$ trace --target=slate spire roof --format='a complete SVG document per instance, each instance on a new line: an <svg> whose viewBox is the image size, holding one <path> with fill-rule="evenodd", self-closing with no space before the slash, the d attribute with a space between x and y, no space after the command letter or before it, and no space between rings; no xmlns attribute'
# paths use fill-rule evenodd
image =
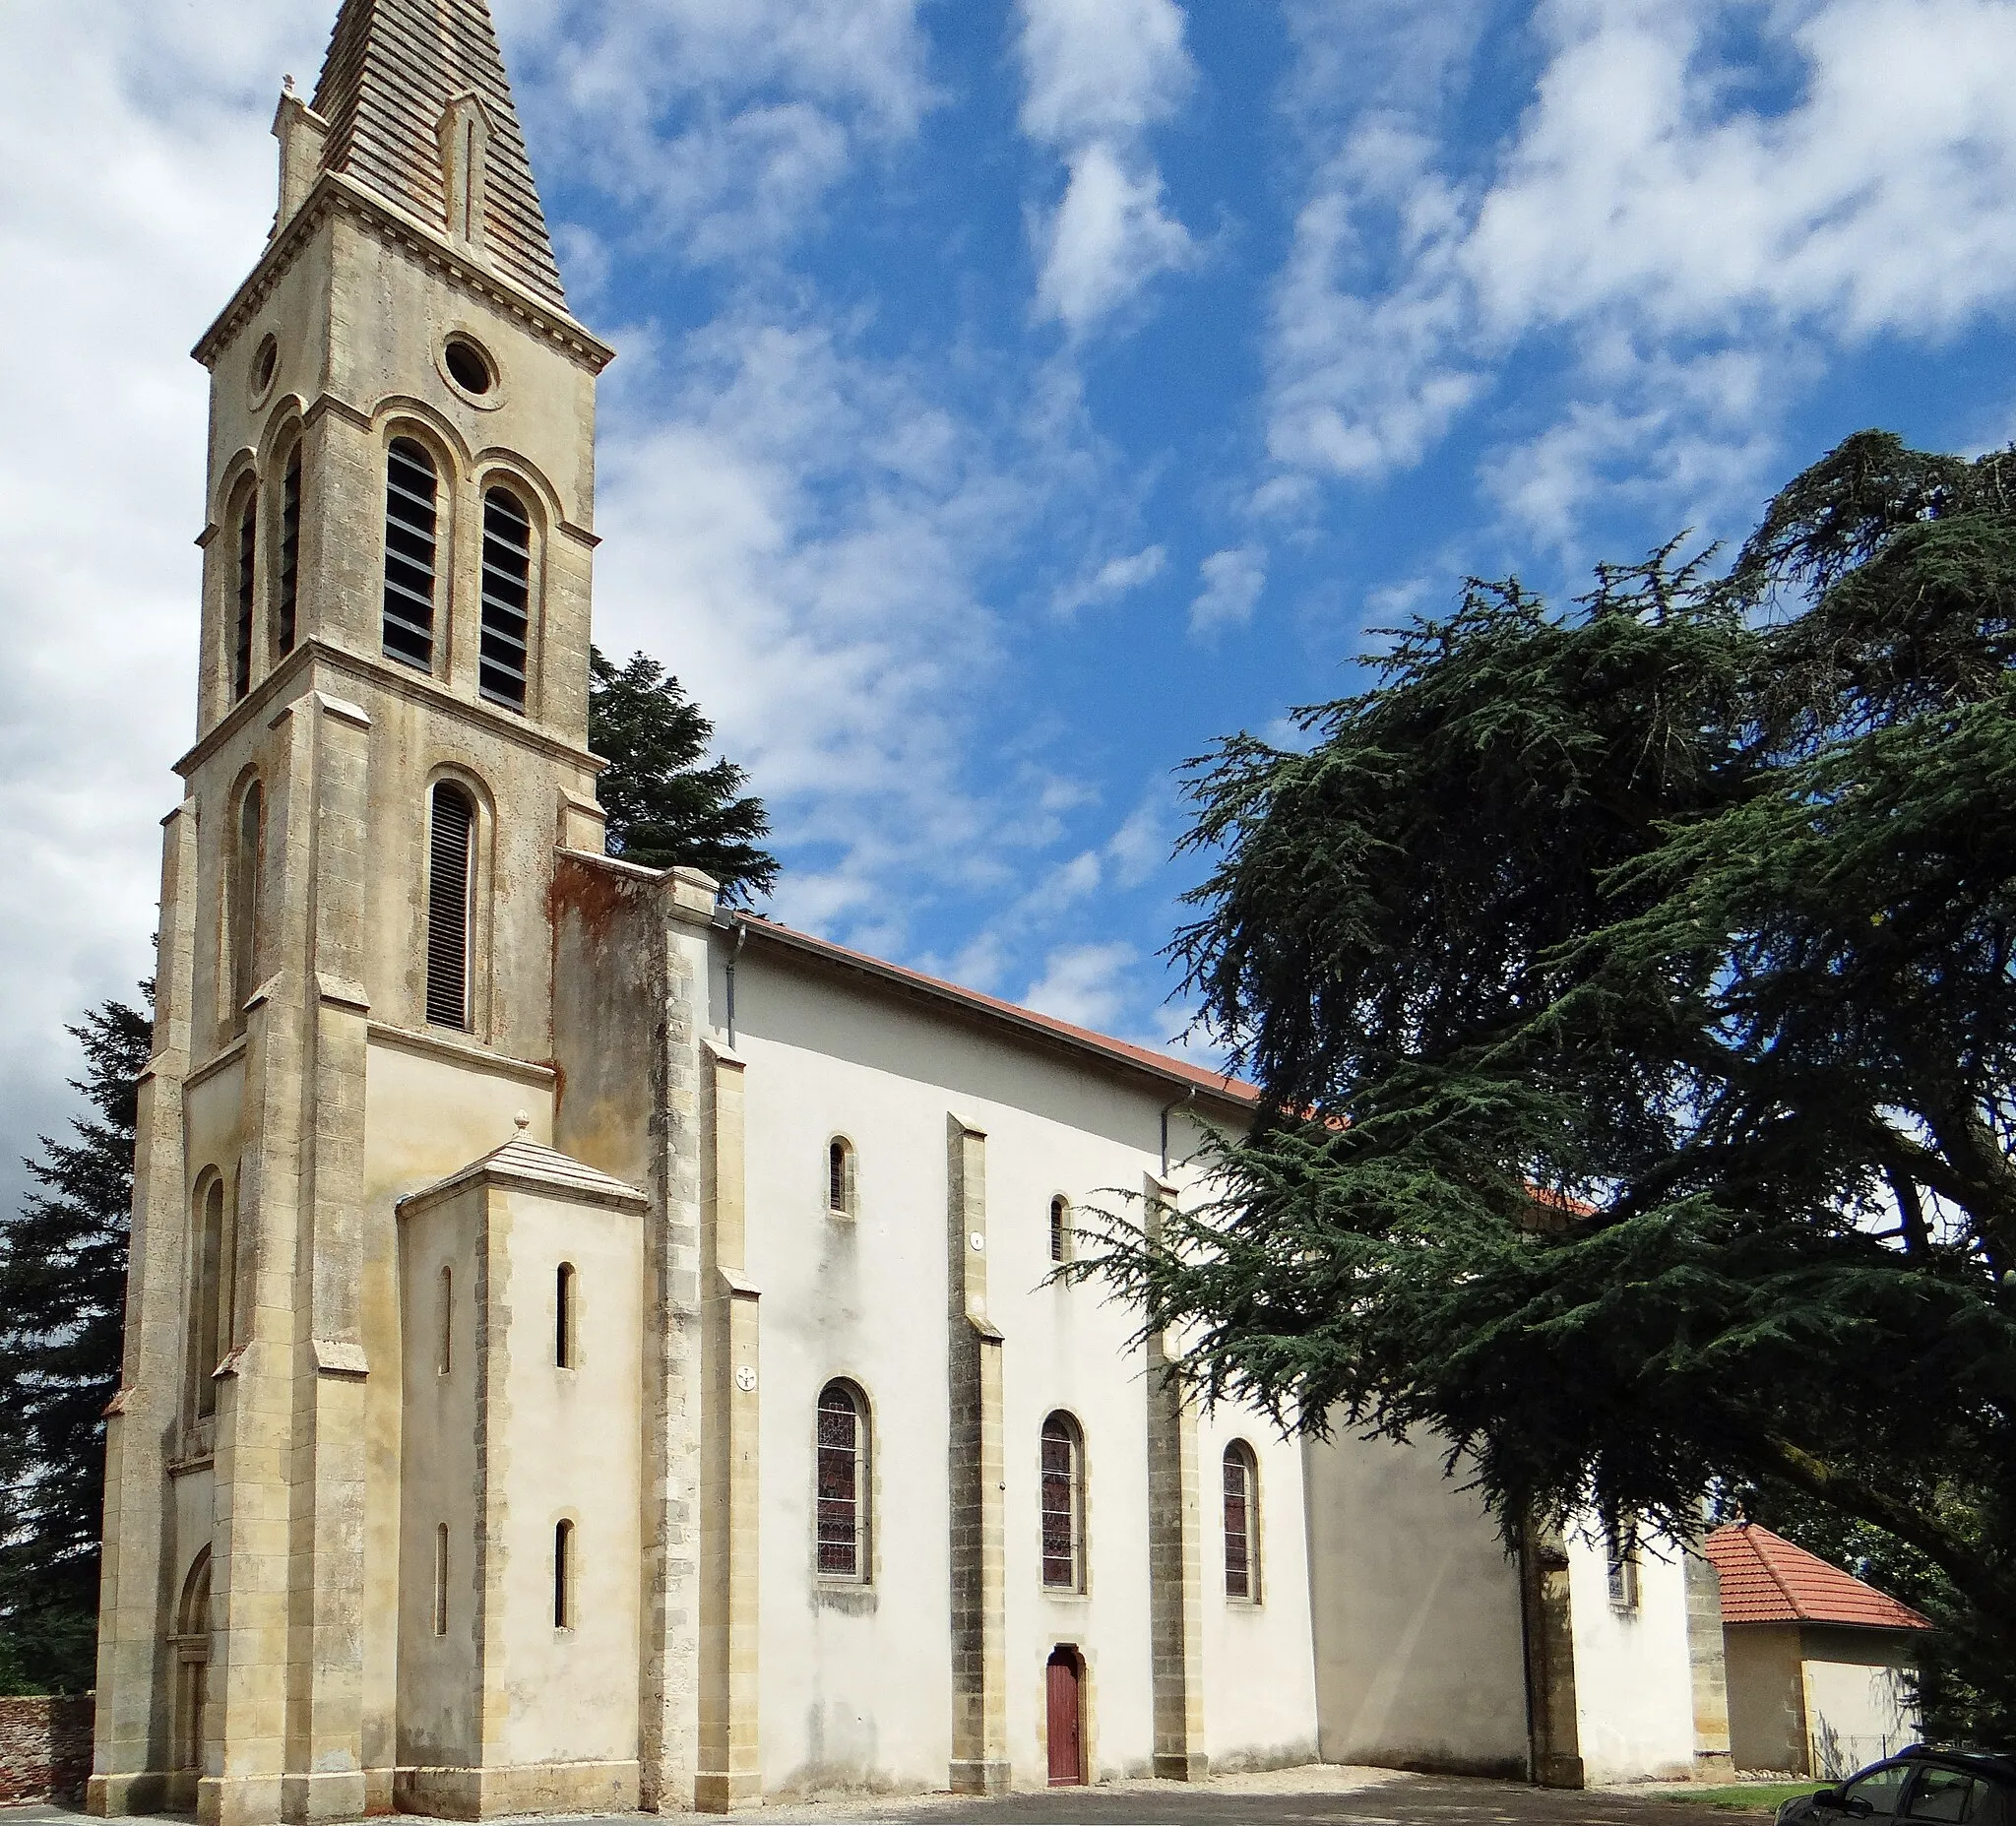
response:
<svg viewBox="0 0 2016 1826"><path fill-rule="evenodd" d="M448 204L437 139L437 125L451 98L472 92L491 120L482 231L490 263L545 301L564 310L565 297L486 0L344 0L311 106L329 125L322 161L428 223L445 223Z"/></svg>
<svg viewBox="0 0 2016 1826"><path fill-rule="evenodd" d="M1923 1615L1756 1524L1743 1523L1710 1532L1702 1545L1720 1576L1722 1612L1725 1625L1801 1621L1888 1628L1929 1628Z"/></svg>

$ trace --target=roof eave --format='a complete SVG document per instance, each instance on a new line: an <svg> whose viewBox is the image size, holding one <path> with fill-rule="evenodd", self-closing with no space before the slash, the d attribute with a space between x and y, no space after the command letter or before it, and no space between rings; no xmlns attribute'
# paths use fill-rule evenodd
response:
<svg viewBox="0 0 2016 1826"><path fill-rule="evenodd" d="M468 257L438 229L344 172L324 171L284 226L272 238L254 268L191 349L192 356L208 368L253 314L333 209L346 209L381 228L419 243L428 259L469 289L485 296L564 347L598 374L616 353L564 309L490 266Z"/></svg>

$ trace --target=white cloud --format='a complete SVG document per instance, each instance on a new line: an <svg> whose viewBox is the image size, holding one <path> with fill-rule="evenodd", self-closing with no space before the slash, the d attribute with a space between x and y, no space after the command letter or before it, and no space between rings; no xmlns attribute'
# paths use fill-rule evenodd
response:
<svg viewBox="0 0 2016 1826"><path fill-rule="evenodd" d="M1651 6L1640 0L1548 0L1535 16L1544 61L1529 106L1495 157L1481 164L1448 131L1470 28L1440 7L1401 0L1378 18L1432 29L1417 54L1386 57L1371 84L1336 57L1337 6L1300 0L1301 114L1311 153L1311 186L1276 294L1269 411L1270 454L1286 472L1370 479L1415 466L1447 435L1512 354L1553 339L1573 377L1558 420L1486 460L1493 498L1544 541L1567 542L1596 489L1650 464L1645 492L1672 513L1728 488L1750 491L1773 453L1769 432L1815 349L1848 349L1878 334L1937 339L2016 304L2016 8L1993 0L1825 0L1789 9ZM1736 21L1798 78L1782 105L1752 100L1755 65L1724 62L1729 25ZM1732 355L1762 366L1746 407L1730 393Z"/></svg>
<svg viewBox="0 0 2016 1826"><path fill-rule="evenodd" d="M936 97L927 78L928 49L913 0L664 0L608 4L604 0L522 0L500 9L500 26L517 25L525 68L539 68L541 82L519 89L538 149L623 205L637 230L677 238L682 256L703 262L773 254L816 220L820 202L864 148L908 138Z"/></svg>
<svg viewBox="0 0 2016 1826"><path fill-rule="evenodd" d="M1191 606L1189 624L1192 635L1209 636L1228 626L1242 626L1249 621L1266 582L1265 550L1251 545L1218 551L1205 558L1200 565L1201 590Z"/></svg>
<svg viewBox="0 0 2016 1826"><path fill-rule="evenodd" d="M1175 113L1193 86L1196 72L1184 44L1185 16L1174 0L1022 0L1023 29L1017 45L1025 71L1026 93L1020 118L1025 133L1052 146L1071 146L1100 136L1135 133Z"/></svg>
<svg viewBox="0 0 2016 1826"><path fill-rule="evenodd" d="M1057 320L1075 334L1088 329L1163 272L1188 265L1194 248L1186 227L1163 213L1163 180L1152 166L1131 172L1111 143L1098 140L1071 155L1066 194L1044 228L1045 252L1038 289L1040 314Z"/></svg>
<svg viewBox="0 0 2016 1826"><path fill-rule="evenodd" d="M259 251L274 204L274 145L266 132L284 70L308 68L328 31L327 8L313 0L275 0L220 31L215 14L109 0L101 6L11 8L0 71L0 620L8 630L8 664L0 670L0 835L9 862L0 890L0 959L5 959L7 1022L0 1032L0 1202L11 1208L22 1184L17 1157L61 1123L80 1057L62 1026L108 995L135 1001L134 979L152 974L161 817L180 797L168 764L192 737L206 378L185 352Z"/></svg>
<svg viewBox="0 0 2016 1826"><path fill-rule="evenodd" d="M1026 78L1022 129L1033 140L1061 154L1068 172L1065 194L1054 210L1037 216L1032 227L1042 257L1037 299L1039 317L1059 321L1074 336L1085 334L1163 273L1191 265L1197 251L1187 228L1164 210L1164 181L1142 143L1148 127L1174 114L1194 84L1195 69L1183 42L1185 16L1173 0L1022 0L1018 49Z"/></svg>
<svg viewBox="0 0 2016 1826"><path fill-rule="evenodd" d="M1021 999L1023 1006L1097 1031L1107 1031L1116 1026L1129 998L1123 975L1139 958L1134 946L1121 942L1062 945L1047 953L1042 976L1033 983Z"/></svg>
<svg viewBox="0 0 2016 1826"><path fill-rule="evenodd" d="M1092 575L1057 592L1051 603L1055 612L1067 614L1090 605L1115 600L1157 578L1166 566L1166 550L1157 543L1135 553L1106 560Z"/></svg>

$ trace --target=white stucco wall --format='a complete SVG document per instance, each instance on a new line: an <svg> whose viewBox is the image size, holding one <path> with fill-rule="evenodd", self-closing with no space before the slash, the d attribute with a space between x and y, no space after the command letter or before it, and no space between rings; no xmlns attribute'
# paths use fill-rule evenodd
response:
<svg viewBox="0 0 2016 1826"><path fill-rule="evenodd" d="M1918 1740L1920 1722L1908 1695L1907 1672L1913 1654L1911 1632L1806 1625L1799 1631L1810 1774L1836 1781Z"/></svg>
<svg viewBox="0 0 2016 1826"><path fill-rule="evenodd" d="M1587 1781L1592 1785L1653 1779L1682 1779L1692 1774L1695 1739L1682 1549L1654 1536L1646 1539L1639 1553L1639 1603L1633 1610L1618 1610L1609 1601L1607 1554L1601 1540L1571 1532L1568 1540L1579 1741Z"/></svg>
<svg viewBox="0 0 2016 1826"><path fill-rule="evenodd" d="M1136 1192L1159 1164L1159 1097L1101 1069L991 1037L929 1007L761 961L752 945L739 964L736 1047L747 1063L747 1274L762 1289L763 1421L761 1700L764 1782L772 1795L831 1785L941 1788L950 1756L946 1138L948 1113L986 1132L989 1307L1002 1347L1008 1747L1017 1785L1045 1782L1044 1663L1059 1642L1078 1646L1087 1665L1086 1754L1092 1778L1146 1772L1152 1753L1145 1380L1139 1355L1123 1350L1135 1321L1093 1286L1047 1286L1049 1202L1058 1192L1082 1208L1112 1187ZM1207 1737L1215 1761L1270 1760L1314 1740L1314 1705L1300 1543L1298 1456L1255 1421L1226 1413L1200 1426ZM850 1588L821 1583L812 1555L813 1411L821 1386L846 1375L867 1394L873 1411L872 1583ZM1046 1593L1040 1582L1038 1516L1040 1426L1055 1408L1075 1417L1085 1437L1087 1581L1083 1595ZM1261 1460L1269 1603L1227 1618L1217 1502L1218 1455L1233 1433L1250 1440ZM857 1216L837 1220L827 1212L826 1144L837 1132L856 1149ZM1177 1146L1192 1146L1194 1131L1177 1118Z"/></svg>
<svg viewBox="0 0 2016 1826"><path fill-rule="evenodd" d="M1311 1592L1323 1760L1522 1777L1529 1757L1523 1635L1517 1570L1479 1499L1445 1475L1440 1451L1340 1435L1305 1447Z"/></svg>

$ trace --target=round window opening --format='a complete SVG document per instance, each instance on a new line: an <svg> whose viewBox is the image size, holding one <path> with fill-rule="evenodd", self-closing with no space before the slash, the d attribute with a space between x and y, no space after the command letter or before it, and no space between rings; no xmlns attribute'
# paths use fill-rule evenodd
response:
<svg viewBox="0 0 2016 1826"><path fill-rule="evenodd" d="M494 384L494 374L488 357L473 342L461 338L448 340L444 352L445 365L454 381L471 395L486 394Z"/></svg>
<svg viewBox="0 0 2016 1826"><path fill-rule="evenodd" d="M253 382L255 396L263 396L274 380L277 369L278 354L277 342L273 335L269 334L262 341L255 354Z"/></svg>

